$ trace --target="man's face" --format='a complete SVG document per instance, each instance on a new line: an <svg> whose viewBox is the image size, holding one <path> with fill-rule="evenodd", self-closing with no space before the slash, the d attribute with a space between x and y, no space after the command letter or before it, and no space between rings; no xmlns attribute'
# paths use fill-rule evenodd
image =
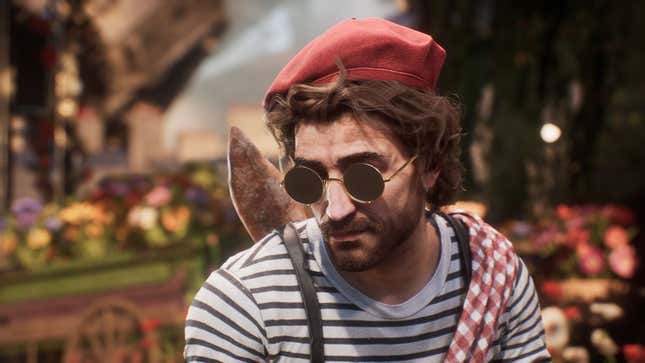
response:
<svg viewBox="0 0 645 363"><path fill-rule="evenodd" d="M353 201L339 181L327 181L322 200L311 205L313 212L321 226L327 247L334 264L339 270L356 272L370 269L389 260L398 246L404 243L423 219L425 194L423 178L417 173L416 163L412 163L399 172L391 181L387 182L382 195L370 204ZM374 165L386 179L411 158L383 121L375 118L367 122L356 119L350 112L329 123L300 123L296 130L295 141L295 162L309 167L318 172L321 178L342 178L343 171L353 163L362 162Z"/></svg>

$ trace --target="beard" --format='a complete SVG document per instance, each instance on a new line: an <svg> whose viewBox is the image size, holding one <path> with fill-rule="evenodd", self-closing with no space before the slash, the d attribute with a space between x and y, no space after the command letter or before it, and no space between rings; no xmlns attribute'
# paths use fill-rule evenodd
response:
<svg viewBox="0 0 645 363"><path fill-rule="evenodd" d="M408 241L417 226L424 211L418 208L407 208L397 215L387 214L392 217L386 221L377 217L357 213L341 221L323 221L320 226L322 231L326 246L333 264L338 270L348 272L361 272L366 271L386 262L396 255L395 251ZM330 237L334 234L343 234L361 232L360 238L356 240L332 243Z"/></svg>

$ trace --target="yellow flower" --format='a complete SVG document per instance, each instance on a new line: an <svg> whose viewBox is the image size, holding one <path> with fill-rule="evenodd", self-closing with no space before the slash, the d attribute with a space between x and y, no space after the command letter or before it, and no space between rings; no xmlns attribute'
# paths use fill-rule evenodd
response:
<svg viewBox="0 0 645 363"><path fill-rule="evenodd" d="M76 225L91 221L99 223L105 223L106 219L107 219L101 208L98 207L87 202L76 202L61 210L59 215L60 219L69 224Z"/></svg>
<svg viewBox="0 0 645 363"><path fill-rule="evenodd" d="M49 245L51 241L51 236L47 230L42 228L34 228L29 231L27 238L27 244L29 248L34 249L38 249L43 248Z"/></svg>
<svg viewBox="0 0 645 363"><path fill-rule="evenodd" d="M16 249L18 242L16 236L12 233L6 233L0 234L0 256L7 256L13 253Z"/></svg>
<svg viewBox="0 0 645 363"><path fill-rule="evenodd" d="M104 232L104 228L101 224L95 223L91 223L87 225L86 230L87 235L92 238L96 238L102 236Z"/></svg>

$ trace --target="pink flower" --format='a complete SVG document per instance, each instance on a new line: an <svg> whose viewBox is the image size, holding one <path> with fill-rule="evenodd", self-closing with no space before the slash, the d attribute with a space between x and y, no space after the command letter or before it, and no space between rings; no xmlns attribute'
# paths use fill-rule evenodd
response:
<svg viewBox="0 0 645 363"><path fill-rule="evenodd" d="M613 249L609 256L609 264L613 272L617 275L624 278L629 278L633 277L636 269L637 262L637 258L635 249L631 246L627 245L623 245L617 247Z"/></svg>
<svg viewBox="0 0 645 363"><path fill-rule="evenodd" d="M157 186L146 195L145 199L148 204L153 207L160 207L165 205L169 202L171 198L171 194L170 190L166 187L162 186Z"/></svg>
<svg viewBox="0 0 645 363"><path fill-rule="evenodd" d="M558 242L559 234L557 230L553 229L548 229L539 233L533 240L534 246L538 249L543 249L548 247Z"/></svg>
<svg viewBox="0 0 645 363"><path fill-rule="evenodd" d="M604 237L604 242L606 246L612 249L620 246L627 245L629 241L629 237L627 231L623 227L616 225L612 225L607 228Z"/></svg>
<svg viewBox="0 0 645 363"><path fill-rule="evenodd" d="M573 209L566 205L561 204L556 207L556 215L562 220L567 220L573 217L574 213Z"/></svg>
<svg viewBox="0 0 645 363"><path fill-rule="evenodd" d="M578 256L579 267L582 272L587 275L594 275L598 274L604 270L606 264L603 256L602 251L595 247L588 244L583 244L578 247L576 251Z"/></svg>

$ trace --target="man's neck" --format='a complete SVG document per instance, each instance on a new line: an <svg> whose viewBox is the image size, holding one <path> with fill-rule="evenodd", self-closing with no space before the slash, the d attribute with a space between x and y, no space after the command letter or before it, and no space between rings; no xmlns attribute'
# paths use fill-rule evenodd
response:
<svg viewBox="0 0 645 363"><path fill-rule="evenodd" d="M440 244L438 233L427 216L423 215L420 222L408 239L397 246L384 262L366 271L356 272L339 271L340 275L355 288L371 298L386 304L401 304L414 296L426 285L433 275L438 265L440 250Z"/></svg>

